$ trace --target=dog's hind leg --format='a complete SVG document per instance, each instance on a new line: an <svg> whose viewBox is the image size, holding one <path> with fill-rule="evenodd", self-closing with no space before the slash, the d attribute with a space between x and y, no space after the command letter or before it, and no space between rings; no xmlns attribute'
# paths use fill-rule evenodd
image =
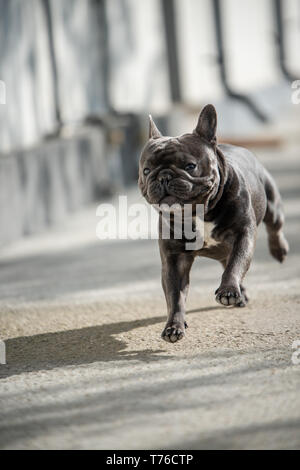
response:
<svg viewBox="0 0 300 470"><path fill-rule="evenodd" d="M284 217L281 198L277 187L271 176L266 172L265 188L267 200L267 207L264 219L268 235L269 250L273 257L280 262L283 262L289 250L289 245L283 233L282 229L284 221Z"/></svg>

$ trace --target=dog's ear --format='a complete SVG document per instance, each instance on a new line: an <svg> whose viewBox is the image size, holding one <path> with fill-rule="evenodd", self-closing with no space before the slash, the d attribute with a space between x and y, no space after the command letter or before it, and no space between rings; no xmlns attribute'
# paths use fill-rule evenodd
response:
<svg viewBox="0 0 300 470"><path fill-rule="evenodd" d="M207 141L212 143L216 142L217 118L217 114L215 109L213 105L207 104L203 109L199 117L197 125L194 132Z"/></svg>
<svg viewBox="0 0 300 470"><path fill-rule="evenodd" d="M149 115L149 138L156 139L162 137L162 134L161 134L153 120L151 115Z"/></svg>

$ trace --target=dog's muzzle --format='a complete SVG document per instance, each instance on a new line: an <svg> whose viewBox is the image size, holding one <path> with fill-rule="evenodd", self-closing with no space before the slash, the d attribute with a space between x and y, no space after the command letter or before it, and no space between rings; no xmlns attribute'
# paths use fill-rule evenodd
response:
<svg viewBox="0 0 300 470"><path fill-rule="evenodd" d="M168 185L171 180L173 179L174 175L170 170L163 169L165 170L161 170L158 175L158 181L163 185Z"/></svg>

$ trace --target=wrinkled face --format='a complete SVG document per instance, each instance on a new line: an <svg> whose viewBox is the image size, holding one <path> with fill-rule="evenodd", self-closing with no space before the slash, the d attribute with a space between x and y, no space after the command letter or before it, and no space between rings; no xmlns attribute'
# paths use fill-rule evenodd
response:
<svg viewBox="0 0 300 470"><path fill-rule="evenodd" d="M150 138L141 155L139 169L139 186L143 195L150 204L179 204L204 203L219 182L219 176L217 160L214 150L216 123L215 109L209 105L201 113L197 127L192 134L186 134L178 138L162 137L150 116Z"/></svg>
<svg viewBox="0 0 300 470"><path fill-rule="evenodd" d="M164 204L172 205L176 203L183 204L196 202L200 203L204 202L205 198L212 188L217 175L217 168L216 159L213 150L201 142L191 134L178 138L167 138L151 139L146 146L143 152L140 160L139 181L139 185L143 195L150 204Z"/></svg>

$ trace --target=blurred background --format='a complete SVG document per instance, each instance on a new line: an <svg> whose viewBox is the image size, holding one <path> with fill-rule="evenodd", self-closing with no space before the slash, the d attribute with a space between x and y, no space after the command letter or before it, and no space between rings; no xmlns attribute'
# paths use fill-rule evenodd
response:
<svg viewBox="0 0 300 470"><path fill-rule="evenodd" d="M6 348L6 365L0 365L0 448L95 449L300 448L300 366L292 364L292 344L300 339L299 305L300 301L300 151L300 0L0 0L0 195L0 339ZM213 102L219 114L218 140L250 147L276 179L283 198L286 218L284 230L291 252L282 266L269 256L264 226L260 229L253 263L245 281L251 301L246 309L228 309L216 304L214 294L222 274L221 265L210 259L197 259L193 270L187 308L188 331L185 339L171 346L159 337L166 321L166 305L160 281L161 265L157 240L97 240L97 204L110 201L117 207L119 194L129 195L128 204L143 201L137 187L138 156L148 137L148 113L152 114L162 132L170 136L192 131L202 106Z"/></svg>
<svg viewBox="0 0 300 470"><path fill-rule="evenodd" d="M210 102L215 104L219 113L219 140L272 148L297 139L299 135L299 106L292 103L292 82L300 77L299 51L300 41L300 0L294 0L4 0L0 0L0 79L6 85L6 104L0 104L0 244L4 245L21 237L37 233L50 225L60 223L68 213L76 211L83 206L136 184L138 157L148 133L147 116L151 112L164 134L175 135L192 130L201 107Z"/></svg>

